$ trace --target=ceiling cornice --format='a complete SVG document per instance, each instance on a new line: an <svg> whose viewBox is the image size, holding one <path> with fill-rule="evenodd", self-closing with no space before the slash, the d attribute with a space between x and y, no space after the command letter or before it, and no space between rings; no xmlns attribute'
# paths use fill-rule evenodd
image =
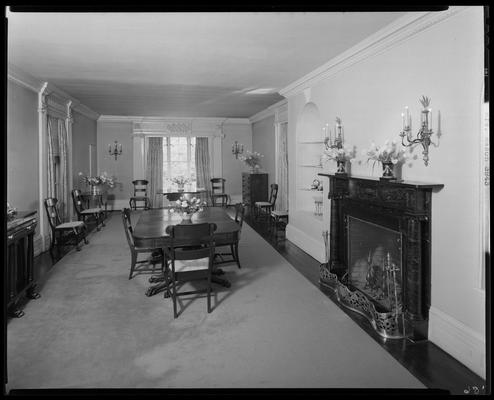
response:
<svg viewBox="0 0 494 400"><path fill-rule="evenodd" d="M8 79L38 94L43 88L51 98L57 102L64 105L69 102L73 110L91 119L96 120L99 116L99 114L95 112L75 98L49 82L42 81L23 71L14 65L10 63L8 65Z"/></svg>
<svg viewBox="0 0 494 400"><path fill-rule="evenodd" d="M255 114L249 118L250 123L254 123L276 114L276 111L280 108L287 105L287 101L288 100L284 99L280 101L259 112Z"/></svg>
<svg viewBox="0 0 494 400"><path fill-rule="evenodd" d="M104 115L103 115L99 115L98 122L131 122L135 123L152 122L161 122L180 121L201 122L205 122L219 124L225 123L232 124L246 124L250 123L249 118L236 118L214 117L195 117L191 118L183 117L155 117L133 116Z"/></svg>
<svg viewBox="0 0 494 400"><path fill-rule="evenodd" d="M454 6L445 11L437 12L416 12L407 14L388 25L318 68L294 82L279 91L280 95L288 97L294 96L316 84L355 64L379 53L406 40L436 24L461 12L468 8L467 6Z"/></svg>

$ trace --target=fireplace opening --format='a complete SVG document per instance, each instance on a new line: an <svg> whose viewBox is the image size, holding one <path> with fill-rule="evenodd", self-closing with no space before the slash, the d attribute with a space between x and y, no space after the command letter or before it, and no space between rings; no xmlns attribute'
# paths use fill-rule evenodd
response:
<svg viewBox="0 0 494 400"><path fill-rule="evenodd" d="M402 240L400 232L351 216L347 216L347 259L348 263L347 280L348 286L361 292L372 301L377 312L389 312L399 315L402 311L403 298L402 251Z"/></svg>

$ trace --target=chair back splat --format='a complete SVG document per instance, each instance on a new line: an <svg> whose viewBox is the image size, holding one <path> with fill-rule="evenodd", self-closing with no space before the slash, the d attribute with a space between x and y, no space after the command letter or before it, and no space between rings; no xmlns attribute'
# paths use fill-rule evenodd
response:
<svg viewBox="0 0 494 400"><path fill-rule="evenodd" d="M264 216L267 221L269 219L270 213L274 210L277 198L278 190L278 184L274 183L270 185L270 192L269 201L266 202L264 201L255 202L254 207L255 214L254 216L256 220Z"/></svg>
<svg viewBox="0 0 494 400"><path fill-rule="evenodd" d="M217 225L213 223L201 223L199 224L187 224L169 225L166 230L170 237L169 244L165 248L166 255L171 261L171 270L172 292L171 296L173 301L174 317L178 318L177 303L178 296L200 293L207 293L207 312L211 313L211 281L215 244L214 246L213 235ZM178 292L178 282L185 282L195 280L206 280L207 284L205 289ZM184 267L179 269L175 261L197 260L208 258L207 264L201 267L195 266L191 269Z"/></svg>
<svg viewBox="0 0 494 400"><path fill-rule="evenodd" d="M215 258L215 264L220 264L236 262L238 268L241 268L239 257L238 246L240 239L241 234L241 230L243 223L245 213L246 205L242 203L237 203L235 206L235 222L239 225L240 229L236 232L228 235L224 235L220 238L215 239L215 245L216 249ZM217 250L220 248L229 248L229 251L221 249L221 251Z"/></svg>
<svg viewBox="0 0 494 400"><path fill-rule="evenodd" d="M228 206L230 202L230 197L225 191L225 178L213 178L210 180L211 184L211 202L213 207L218 205L224 207Z"/></svg>
<svg viewBox="0 0 494 400"><path fill-rule="evenodd" d="M76 221L62 222L58 210L58 200L55 198L46 198L44 201L44 205L47 215L52 235L51 237L50 252L52 259L55 259L54 251L55 247L59 250L66 245L72 245L76 246L77 251L80 251L80 241L83 240L87 244L88 242L86 237L87 233L87 225L82 221Z"/></svg>
<svg viewBox="0 0 494 400"><path fill-rule="evenodd" d="M130 198L129 203L131 209L151 209L151 201L148 195L148 181L144 179L133 180L132 183L134 186L134 195Z"/></svg>
<svg viewBox="0 0 494 400"><path fill-rule="evenodd" d="M87 218L93 218L96 222L96 227L99 232L100 226L105 226L104 221L105 215L105 211L102 207L90 208L86 209L84 206L84 202L83 200L81 191L78 189L73 189L71 192L74 208L76 212L79 221L87 222Z"/></svg>

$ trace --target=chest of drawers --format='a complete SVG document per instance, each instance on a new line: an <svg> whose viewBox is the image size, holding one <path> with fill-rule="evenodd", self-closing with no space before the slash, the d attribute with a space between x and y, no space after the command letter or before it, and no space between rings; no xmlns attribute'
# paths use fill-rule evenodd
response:
<svg viewBox="0 0 494 400"><path fill-rule="evenodd" d="M242 201L250 210L256 201L268 201L268 173L251 173L243 172L242 175Z"/></svg>

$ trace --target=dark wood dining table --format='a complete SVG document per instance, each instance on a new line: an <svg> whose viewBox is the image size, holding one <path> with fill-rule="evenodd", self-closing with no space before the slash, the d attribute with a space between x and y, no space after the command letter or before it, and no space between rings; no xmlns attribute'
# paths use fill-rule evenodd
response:
<svg viewBox="0 0 494 400"><path fill-rule="evenodd" d="M169 243L169 236L166 232L167 226L174 225L182 223L182 219L179 213L170 213L168 209L150 209L142 212L136 225L133 234L136 245L151 240L157 240L165 248ZM193 214L190 223L205 223L203 222L215 223L217 227L214 236L215 238L230 237L239 233L240 227L229 215L223 207L206 207L201 211ZM151 296L159 292L168 288L168 277L163 274L156 276L150 277L150 282L159 282L158 284L150 287L146 292L146 296ZM214 268L212 281L226 287L230 287L230 282L217 276L223 273L220 268Z"/></svg>

